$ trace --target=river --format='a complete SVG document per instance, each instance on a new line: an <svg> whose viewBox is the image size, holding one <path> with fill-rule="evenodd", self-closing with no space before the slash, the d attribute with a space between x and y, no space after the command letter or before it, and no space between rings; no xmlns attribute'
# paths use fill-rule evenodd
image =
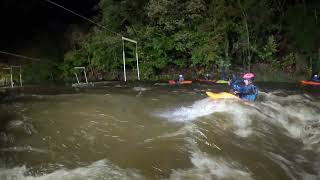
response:
<svg viewBox="0 0 320 180"><path fill-rule="evenodd" d="M31 88L11 96L0 105L1 120L0 135L0 179L52 180L139 179L200 179L236 179L244 180L295 179L316 180L320 179L320 89L305 90L294 84L260 84L260 92L258 101L251 103L232 100L224 100L214 101L206 96L205 91L221 92L227 90L226 85L158 86L147 83L124 84L115 82L92 88L67 88L53 87Z"/></svg>

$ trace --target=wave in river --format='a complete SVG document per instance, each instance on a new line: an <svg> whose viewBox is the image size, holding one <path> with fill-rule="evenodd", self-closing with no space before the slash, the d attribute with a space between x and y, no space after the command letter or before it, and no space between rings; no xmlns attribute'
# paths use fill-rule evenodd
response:
<svg viewBox="0 0 320 180"><path fill-rule="evenodd" d="M253 120L264 121L284 129L287 135L293 138L301 139L305 145L316 146L320 141L320 103L313 101L312 97L305 95L289 95L285 96L276 95L276 93L261 93L262 100L254 103L245 103L237 101L214 101L208 98L196 101L192 105L188 106L175 107L171 110L167 110L158 114L161 117L170 121L181 122L188 122L205 118L213 119L211 118L218 113L228 115L228 118L232 123L236 129L235 134L242 137L247 137L253 133L251 126ZM319 150L320 150L320 147L315 147Z"/></svg>
<svg viewBox="0 0 320 180"><path fill-rule="evenodd" d="M125 180L128 179L132 180L137 179L137 180L144 179L143 177L133 170L127 169L121 169L111 164L106 160L101 160L96 162L86 167L82 167L71 170L63 169L55 171L51 173L38 176L30 176L25 174L28 172L26 166L9 169L0 169L0 179L5 179L28 180L69 180L71 179L84 180L93 179L91 180L102 179L121 179Z"/></svg>

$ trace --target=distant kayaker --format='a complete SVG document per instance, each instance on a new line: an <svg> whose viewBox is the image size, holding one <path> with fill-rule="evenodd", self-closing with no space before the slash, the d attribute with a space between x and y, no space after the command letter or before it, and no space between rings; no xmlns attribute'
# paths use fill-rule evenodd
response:
<svg viewBox="0 0 320 180"><path fill-rule="evenodd" d="M314 74L311 79L311 81L318 82L320 82L320 76L318 74Z"/></svg>
<svg viewBox="0 0 320 180"><path fill-rule="evenodd" d="M184 77L181 73L179 76L178 83L180 83L184 81Z"/></svg>
<svg viewBox="0 0 320 180"><path fill-rule="evenodd" d="M253 83L255 76L253 73L247 73L243 75L242 79L237 79L233 74L232 80L228 83L232 89L233 93L239 96L241 99L249 101L254 101L257 99L258 95L258 89Z"/></svg>
<svg viewBox="0 0 320 180"><path fill-rule="evenodd" d="M208 72L204 77L205 80L211 80L211 76Z"/></svg>

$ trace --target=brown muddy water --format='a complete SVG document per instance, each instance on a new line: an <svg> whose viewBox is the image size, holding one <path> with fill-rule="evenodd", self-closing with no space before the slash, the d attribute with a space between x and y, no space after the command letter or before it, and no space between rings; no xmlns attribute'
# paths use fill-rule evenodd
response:
<svg viewBox="0 0 320 180"><path fill-rule="evenodd" d="M282 180L293 179L320 180L320 89L306 91L295 85L281 84L274 85L262 84L258 101L253 103L225 100L213 101L204 94L209 90L217 92L228 90L225 85L157 86L148 83L126 84L111 83L96 87L75 89L62 87L51 87L33 88L16 93L3 101L1 105L0 150L0 179L7 180L15 179L38 180L63 180L138 179L200 179L231 179L244 180L251 179L264 180L277 179Z"/></svg>

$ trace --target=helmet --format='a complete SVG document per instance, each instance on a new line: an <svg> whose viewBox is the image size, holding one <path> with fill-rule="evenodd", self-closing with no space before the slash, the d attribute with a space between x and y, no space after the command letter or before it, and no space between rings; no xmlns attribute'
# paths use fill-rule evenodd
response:
<svg viewBox="0 0 320 180"><path fill-rule="evenodd" d="M255 76L253 73L246 73L243 75L243 79L248 80L253 80Z"/></svg>
<svg viewBox="0 0 320 180"><path fill-rule="evenodd" d="M182 78L183 76L184 75L180 74L179 77Z"/></svg>

